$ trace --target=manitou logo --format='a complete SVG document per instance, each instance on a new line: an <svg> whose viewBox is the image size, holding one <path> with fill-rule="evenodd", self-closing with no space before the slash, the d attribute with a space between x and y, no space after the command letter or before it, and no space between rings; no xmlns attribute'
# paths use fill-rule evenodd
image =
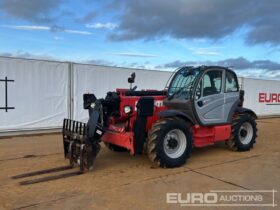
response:
<svg viewBox="0 0 280 210"><path fill-rule="evenodd" d="M280 93L259 93L259 103L266 103L266 105L280 105Z"/></svg>

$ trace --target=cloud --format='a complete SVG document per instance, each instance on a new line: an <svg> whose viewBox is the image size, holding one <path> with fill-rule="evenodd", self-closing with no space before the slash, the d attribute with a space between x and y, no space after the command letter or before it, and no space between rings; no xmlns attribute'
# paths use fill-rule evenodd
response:
<svg viewBox="0 0 280 210"><path fill-rule="evenodd" d="M5 57L23 58L30 59L44 60L55 61L60 61L62 62L66 60L69 62L69 59L63 59L65 60L58 59L55 57L51 55L41 54L35 54L28 52L20 50L17 51L13 53L5 52L0 52L0 56ZM113 62L108 60L98 59L94 59L82 60L77 59L71 61L74 62L86 64L100 65L105 66L117 66L117 64Z"/></svg>
<svg viewBox="0 0 280 210"><path fill-rule="evenodd" d="M116 64L110 61L105 60L101 59L89 59L91 60L86 60L80 61L83 63L96 65L109 66L116 66Z"/></svg>
<svg viewBox="0 0 280 210"><path fill-rule="evenodd" d="M19 50L14 53L10 53L4 52L5 53L0 53L0 56L7 57L25 58L30 59L37 59L50 60L57 61L59 60L51 56L42 54L33 54L25 51Z"/></svg>
<svg viewBox="0 0 280 210"><path fill-rule="evenodd" d="M20 50L17 51L13 53L5 52L1 53L0 51L0 56L5 57L23 58L30 59L46 60L55 61L62 61L63 63L63 60L59 59L56 58L58 57L54 57L50 55L40 54L35 54ZM85 64L89 64L107 66L118 66L115 63L107 60L100 59L96 59L80 60L76 59L78 60L72 60L72 62L76 62ZM64 59L68 61L69 63L69 59Z"/></svg>
<svg viewBox="0 0 280 210"><path fill-rule="evenodd" d="M59 41L60 40L64 40L64 38L62 37L56 36L52 37L55 38L53 39Z"/></svg>
<svg viewBox="0 0 280 210"><path fill-rule="evenodd" d="M250 69L255 70L276 71L280 70L280 63L268 60L260 60L250 61L242 57L238 57L240 58L234 58L217 61L185 61L185 62L177 60L163 65L158 66L155 68L175 68L183 66L196 66L200 65L213 66L221 66L230 67L236 70L246 70Z"/></svg>
<svg viewBox="0 0 280 210"><path fill-rule="evenodd" d="M159 55L153 54L136 53L127 52L124 52L122 53L114 53L112 54L120 56L133 57L144 57L148 58L148 57L152 58L155 57L159 57Z"/></svg>
<svg viewBox="0 0 280 210"><path fill-rule="evenodd" d="M88 13L87 14L80 18L75 19L78 21L76 22L83 23L87 23L92 22L93 18L94 20L97 15L97 12L96 11L92 11Z"/></svg>
<svg viewBox="0 0 280 210"><path fill-rule="evenodd" d="M154 67L157 69L172 68L176 68L184 66L188 66L187 65L188 62L185 62L177 60L172 62L170 62L162 65L158 65Z"/></svg>
<svg viewBox="0 0 280 210"><path fill-rule="evenodd" d="M44 26L27 25L2 25L1 27L13 29L20 30L46 30L46 31L50 30L50 27Z"/></svg>
<svg viewBox="0 0 280 210"><path fill-rule="evenodd" d="M24 20L40 23L52 22L53 18L53 11L57 10L61 4L64 0L1 0L0 5L0 11L1 11L10 16Z"/></svg>
<svg viewBox="0 0 280 210"><path fill-rule="evenodd" d="M55 25L54 25L48 29L53 32L62 32L74 34L85 35L89 35L93 34L91 32L78 30L67 29L63 27Z"/></svg>
<svg viewBox="0 0 280 210"><path fill-rule="evenodd" d="M204 55L217 56L222 54L216 50L213 50L216 48L189 48L189 50L190 50L194 53L192 54L200 55Z"/></svg>
<svg viewBox="0 0 280 210"><path fill-rule="evenodd" d="M85 35L90 35L93 33L86 31L74 30L64 29L63 32L74 34Z"/></svg>
<svg viewBox="0 0 280 210"><path fill-rule="evenodd" d="M246 37L246 42L251 44L264 43L271 43L280 44L280 31L278 25L280 17L280 7L279 0L270 0L269 2L261 0L228 0L224 1L218 0L176 0L172 1L168 0L150 0L149 2L134 0L125 0L118 4L124 12L120 17L120 21L118 33L111 34L110 39L116 41L143 39L153 39L159 37L169 36L177 38L182 38L211 39L215 40L220 39L235 32L245 27L249 31Z"/></svg>
<svg viewBox="0 0 280 210"><path fill-rule="evenodd" d="M123 62L121 66L128 68L143 69L147 69L147 66L143 64L139 64L138 62L126 63L128 62Z"/></svg>
<svg viewBox="0 0 280 210"><path fill-rule="evenodd" d="M91 35L92 33L87 31L77 30L67 29L63 27L55 25L51 26L52 27L47 26L31 25L2 25L1 27L13 29L20 30L35 30L46 31L55 32L53 33L61 32L73 34L84 35Z"/></svg>
<svg viewBox="0 0 280 210"><path fill-rule="evenodd" d="M86 24L87 29L88 28L103 29L107 29L112 30L118 27L117 24L112 23L108 22L109 23L100 23L90 24Z"/></svg>

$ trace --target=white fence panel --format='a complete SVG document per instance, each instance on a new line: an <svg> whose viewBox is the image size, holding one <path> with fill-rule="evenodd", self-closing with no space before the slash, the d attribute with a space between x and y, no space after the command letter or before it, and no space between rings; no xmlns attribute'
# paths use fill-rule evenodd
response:
<svg viewBox="0 0 280 210"><path fill-rule="evenodd" d="M116 88L129 88L129 84L127 80L131 73L136 72L136 77L134 85L137 85L137 90L148 89L163 90L172 72L145 70L124 68L110 67L100 66L86 65L74 64L74 75L73 73L74 82L73 86L74 88L73 92L74 119L84 121L88 118L88 114L83 108L83 102L82 95L87 92L95 94L97 98L105 97L108 91L115 91Z"/></svg>
<svg viewBox="0 0 280 210"><path fill-rule="evenodd" d="M249 108L255 111L259 116L276 115L280 115L280 82L278 81L266 80L243 78L243 88L245 91L245 96L244 107Z"/></svg>
<svg viewBox="0 0 280 210"><path fill-rule="evenodd" d="M6 77L15 81L7 83L8 91L8 106L15 108L6 110L4 109L0 109L0 132L12 130L31 130L49 128L61 127L63 118L68 116L68 99L69 101L68 93L69 93L68 89L69 64L63 63L34 60L7 58L0 58L0 79L2 80ZM0 107L6 107L5 86L5 82L1 80L0 85Z"/></svg>
<svg viewBox="0 0 280 210"><path fill-rule="evenodd" d="M136 77L135 84L138 90L145 89L152 89L163 90L172 73L170 72L111 67L79 64L72 64L72 74L69 69L70 63L57 62L0 57L0 132L23 130L48 129L61 127L63 118L72 116L72 118L77 120L86 121L88 117L87 111L83 109L83 102L82 95L87 92L93 93L99 98L104 97L108 91L115 91L116 88L130 88L127 79L131 73L136 72ZM280 115L280 81L263 80L244 78L238 78L242 88L245 92L245 101L244 106L253 110L260 116L273 115ZM6 101L5 80L6 76L9 81L7 83L8 96ZM15 109L9 109L5 110L7 101L8 107L15 107Z"/></svg>

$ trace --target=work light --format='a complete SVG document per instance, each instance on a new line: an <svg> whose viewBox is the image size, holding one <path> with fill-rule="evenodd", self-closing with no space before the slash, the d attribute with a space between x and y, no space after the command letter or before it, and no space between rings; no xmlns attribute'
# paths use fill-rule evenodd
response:
<svg viewBox="0 0 280 210"><path fill-rule="evenodd" d="M128 106L124 106L124 113L127 114L131 114L132 112L132 107L127 105Z"/></svg>

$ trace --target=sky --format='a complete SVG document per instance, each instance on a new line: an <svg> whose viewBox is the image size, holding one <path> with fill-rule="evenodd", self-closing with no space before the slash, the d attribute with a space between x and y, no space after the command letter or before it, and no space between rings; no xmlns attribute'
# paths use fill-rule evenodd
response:
<svg viewBox="0 0 280 210"><path fill-rule="evenodd" d="M218 65L230 67L237 72L239 76L280 80L280 0L274 0L186 0L99 0L0 0L0 56L46 59L87 63L102 65L137 68L164 70L173 70L180 66L191 65Z"/></svg>

